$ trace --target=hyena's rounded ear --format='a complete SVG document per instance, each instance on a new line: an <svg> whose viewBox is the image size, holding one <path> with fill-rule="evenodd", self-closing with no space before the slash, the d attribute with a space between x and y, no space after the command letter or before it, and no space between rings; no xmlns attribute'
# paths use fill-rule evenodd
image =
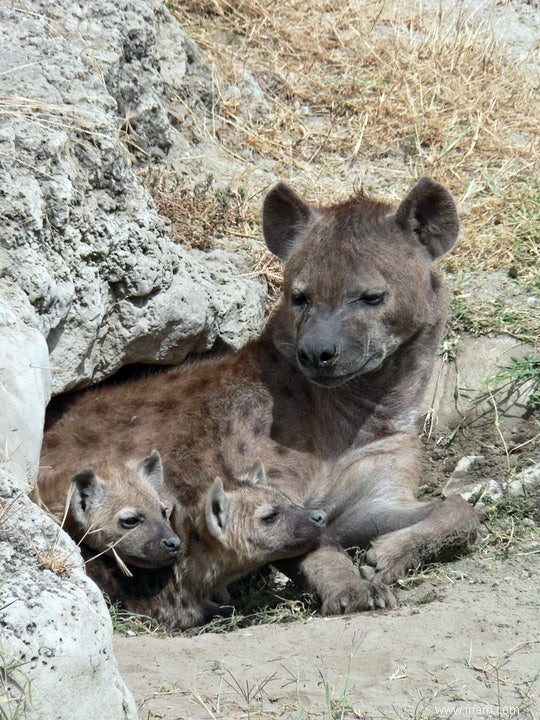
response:
<svg viewBox="0 0 540 720"><path fill-rule="evenodd" d="M149 483L158 493L162 491L164 483L164 472L160 453L155 449L137 465L137 474L141 480Z"/></svg>
<svg viewBox="0 0 540 720"><path fill-rule="evenodd" d="M423 177L419 180L399 206L395 214L395 222L405 231L412 232L425 247L433 259L437 258L447 252L454 244L457 238L459 230L459 222L455 203L449 191L442 185L427 177Z"/></svg>
<svg viewBox="0 0 540 720"><path fill-rule="evenodd" d="M105 491L105 485L98 477L93 468L85 468L74 475L71 479L71 497L70 504L75 519L79 522L84 523L91 510L102 503Z"/></svg>
<svg viewBox="0 0 540 720"><path fill-rule="evenodd" d="M225 533L229 518L230 502L223 486L223 482L220 477L216 477L213 484L206 497L205 510L205 515L207 527L210 534L217 539L221 540Z"/></svg>
<svg viewBox="0 0 540 720"><path fill-rule="evenodd" d="M263 486L267 486L267 480L265 471L264 466L261 460L257 459L256 461L250 469L247 475L247 481L254 485Z"/></svg>
<svg viewBox="0 0 540 720"><path fill-rule="evenodd" d="M269 250L283 261L288 259L300 232L309 221L313 213L312 209L285 183L278 183L266 196L263 205L263 230L265 241Z"/></svg>

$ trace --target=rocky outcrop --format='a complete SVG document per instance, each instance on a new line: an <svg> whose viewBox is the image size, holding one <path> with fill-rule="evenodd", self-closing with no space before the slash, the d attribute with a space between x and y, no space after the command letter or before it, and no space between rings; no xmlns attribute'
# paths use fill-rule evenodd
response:
<svg viewBox="0 0 540 720"><path fill-rule="evenodd" d="M186 122L185 136L178 115L171 124L168 102L182 96L203 108L212 103L210 78L194 47L160 2L137 0L57 0L29 0L25 3L4 3L0 9L0 212L3 218L0 239L0 671L1 716L46 720L125 720L137 717L132 697L119 676L111 645L111 621L101 595L85 575L75 545L25 497L37 470L45 407L51 395L96 381L131 362L179 363L189 352L204 352L217 344L237 348L258 332L264 318L265 282L248 276L245 258L231 250L189 251L171 242L151 200L136 177L132 161L160 161L179 137L189 147L193 132Z"/></svg>
<svg viewBox="0 0 540 720"><path fill-rule="evenodd" d="M102 379L121 366L135 361L177 363L189 353L207 351L219 339L236 348L259 330L264 314L264 283L245 277L246 261L233 253L192 253L170 242L152 201L134 175L130 151L140 158L161 158L171 145L172 128L168 117L159 60L160 55L177 92L183 80L186 93L198 93L203 105L210 92L193 47L158 3L99 0L91 4L67 0L54 3L34 1L32 13L10 5L2 8L1 61L4 122L0 129L0 166L3 178L0 211L5 219L2 230L2 273L0 289L28 324L44 333L50 352L54 393ZM172 33L178 55L174 65L167 43L161 53L156 46L156 25L161 39ZM218 283L209 267L218 268Z"/></svg>
<svg viewBox="0 0 540 720"><path fill-rule="evenodd" d="M98 720L136 719L137 713L133 699L120 677L113 652L111 621L100 592L85 574L78 551L73 542L24 495L10 493L10 478L4 471L0 471L0 574L2 578L0 609L2 636L0 643L0 692L4 697L1 707L2 717L38 718L42 720L74 720L85 718Z"/></svg>
<svg viewBox="0 0 540 720"><path fill-rule="evenodd" d="M0 377L1 398L0 435L2 442L0 469L0 674L1 715L7 717L71 720L81 718L106 718L111 720L137 718L136 710L130 694L120 678L112 650L111 621L101 594L85 575L79 553L73 542L25 496L38 464L45 407L50 394L50 375L46 341L39 331L24 324L5 301L0 298L0 332L1 346Z"/></svg>
<svg viewBox="0 0 540 720"><path fill-rule="evenodd" d="M437 360L425 397L425 404L434 432L444 434L470 422L492 424L495 407L498 422L503 430L511 430L519 426L531 412L529 400L535 388L535 377L517 373L514 382L510 370L515 361L535 356L536 350L534 346L513 334L500 334L488 336L475 336L466 334L454 339L454 346L449 358L442 355ZM491 317L491 325L496 329L498 317L503 316L522 318L528 325L525 332L517 333L534 338L536 325L528 319L537 316L538 297L533 291L527 292L501 272L484 272L459 278L458 287L454 288L454 297L466 303L468 317L478 316L481 321Z"/></svg>
<svg viewBox="0 0 540 720"><path fill-rule="evenodd" d="M504 383L495 381L502 368L510 367L514 359L521 359L533 353L533 347L506 335L492 337L475 337L465 336L461 338L456 357L450 360L438 358L425 398L426 411L432 415L432 422L436 432L443 434L455 429L461 424L466 426L472 422L492 423L494 409L496 405L502 427L509 429L518 426L530 412L527 402L533 387L533 380L520 383Z"/></svg>

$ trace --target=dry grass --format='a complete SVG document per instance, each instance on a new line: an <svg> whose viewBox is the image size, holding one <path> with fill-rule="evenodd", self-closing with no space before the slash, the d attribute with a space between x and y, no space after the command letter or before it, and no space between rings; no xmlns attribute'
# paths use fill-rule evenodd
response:
<svg viewBox="0 0 540 720"><path fill-rule="evenodd" d="M233 238L236 246L253 256L254 268L250 274L254 276L262 275L266 278L270 295L275 295L281 283L281 263L260 244L260 207L254 196L249 196L243 188L219 187L210 174L202 182L190 187L178 185L175 176L162 173L161 169L150 166L139 172L139 177L154 198L160 215L169 220L169 233L186 247L207 250L221 246L229 248Z"/></svg>
<svg viewBox="0 0 540 720"><path fill-rule="evenodd" d="M0 119L23 115L26 121L40 126L50 131L61 130L68 132L73 132L81 135L98 138L107 137L106 131L96 130L95 117L81 109L75 109L67 105L54 105L30 98L20 96L4 95L0 97Z"/></svg>
<svg viewBox="0 0 540 720"><path fill-rule="evenodd" d="M228 187L224 188L215 187L213 178L210 174L204 181L191 187L177 186L171 191L171 187L164 187L160 174L149 168L141 177L154 196L160 214L170 221L170 231L173 236L182 238L182 243L190 248L209 249L219 244L219 238L225 234L242 239L256 238L258 219L253 212L242 189L235 191Z"/></svg>
<svg viewBox="0 0 540 720"><path fill-rule="evenodd" d="M401 193L413 177L427 172L449 185L460 200L466 236L446 267L501 268L518 267L520 276L531 279L539 253L532 235L516 247L515 228L524 216L539 215L538 189L532 191L538 138L538 102L534 86L517 62L509 62L499 41L467 14L462 3L440 3L437 10L429 10L426 3L351 0L338 4L330 0L274 2L270 0L174 0L169 6L202 51L206 61L214 66L215 114L206 125L206 135L231 157L291 180L315 200L337 199L341 189L349 193L352 183L392 187L392 191ZM265 107L260 111L246 101L245 71L250 72L264 93ZM239 93L229 92L232 84L245 89Z"/></svg>

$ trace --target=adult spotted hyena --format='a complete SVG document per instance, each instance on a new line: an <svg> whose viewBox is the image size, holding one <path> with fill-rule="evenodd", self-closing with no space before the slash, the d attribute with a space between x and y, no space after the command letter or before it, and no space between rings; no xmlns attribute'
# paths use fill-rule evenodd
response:
<svg viewBox="0 0 540 720"><path fill-rule="evenodd" d="M455 205L447 189L430 179L422 178L397 207L359 195L332 207L313 207L282 183L269 192L264 202L263 229L267 245L284 263L283 294L261 337L237 353L186 364L167 373L142 378L122 386L109 386L72 396L60 419L45 433L45 453L73 425L80 429L78 437L67 437L68 454L93 447L115 462L127 458L135 447L160 444L169 488L182 505L195 501L217 475L231 479L246 472L257 457L264 462L269 482L302 504L323 509L329 518L321 543L308 553L281 563L283 569L309 589L319 593L324 613L350 612L393 601L385 586L421 562L452 554L473 539L478 523L475 512L459 497L423 502L414 497L420 478L417 422L422 398L446 317L447 295L432 261L453 247L459 229ZM370 547L363 580L342 548Z"/></svg>

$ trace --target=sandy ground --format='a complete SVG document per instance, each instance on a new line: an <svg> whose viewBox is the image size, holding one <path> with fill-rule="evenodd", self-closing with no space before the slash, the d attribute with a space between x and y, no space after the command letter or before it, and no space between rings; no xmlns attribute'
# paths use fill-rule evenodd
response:
<svg viewBox="0 0 540 720"><path fill-rule="evenodd" d="M213 633L193 638L144 636L115 638L115 647L122 674L141 706L141 718L191 719L216 718L442 718L458 715L540 718L540 706L534 700L540 672L540 632L537 582L540 557L524 547L507 560L475 556L444 567L442 573L408 591L400 591L400 606L392 610L330 618L315 617L302 622L254 627L222 635Z"/></svg>

